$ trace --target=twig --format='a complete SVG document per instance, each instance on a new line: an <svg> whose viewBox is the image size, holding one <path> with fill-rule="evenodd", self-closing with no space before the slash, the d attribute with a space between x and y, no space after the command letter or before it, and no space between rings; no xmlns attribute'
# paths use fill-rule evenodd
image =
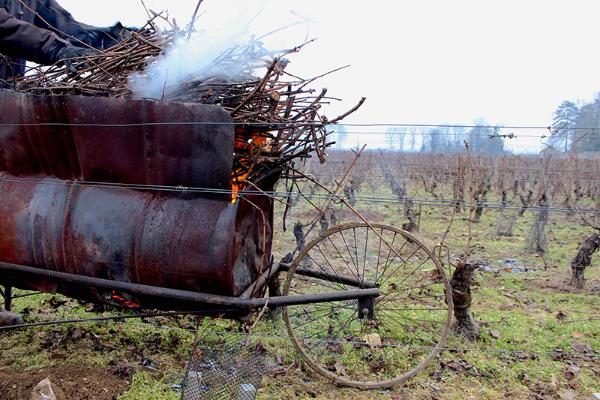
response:
<svg viewBox="0 0 600 400"><path fill-rule="evenodd" d="M200 7L203 1L204 0L199 0L194 11L189 27L187 35L187 39L188 41L191 37L194 27L198 13Z"/></svg>

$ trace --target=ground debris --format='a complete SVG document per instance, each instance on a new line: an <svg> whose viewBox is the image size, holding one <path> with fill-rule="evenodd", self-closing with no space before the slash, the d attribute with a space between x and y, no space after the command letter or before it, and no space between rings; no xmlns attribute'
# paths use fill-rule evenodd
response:
<svg viewBox="0 0 600 400"><path fill-rule="evenodd" d="M530 392L532 396L531 398L537 400L544 400L552 398L556 395L556 390L552 386L552 385L544 381L539 380L532 386L530 386Z"/></svg>
<svg viewBox="0 0 600 400"><path fill-rule="evenodd" d="M2 400L30 400L34 388L45 379L49 379L57 400L87 400L92 398L96 400L113 400L125 391L129 385L128 381L119 378L107 370L78 365L63 365L36 370L30 370L26 372L19 372L0 370L0 392Z"/></svg>
<svg viewBox="0 0 600 400"><path fill-rule="evenodd" d="M488 376L488 373L480 370L474 365L468 361L464 359L455 359L447 361L440 361L439 368L429 375L435 380L439 382L439 381L443 380L443 375L445 371L447 371L459 374L464 374L469 375L474 377L483 376Z"/></svg>
<svg viewBox="0 0 600 400"><path fill-rule="evenodd" d="M382 348L382 342L381 338L379 334L373 333L375 334L370 334L363 337L363 341L365 341L371 349L371 350L375 350L381 348Z"/></svg>
<svg viewBox="0 0 600 400"><path fill-rule="evenodd" d="M591 361L593 361L597 359L597 353L592 347L590 344L577 342L572 342L572 348L582 356L582 358Z"/></svg>
<svg viewBox="0 0 600 400"><path fill-rule="evenodd" d="M129 380L132 378L135 372L135 368L130 365L122 363L119 363L112 368L112 373L116 376L122 379Z"/></svg>
<svg viewBox="0 0 600 400"><path fill-rule="evenodd" d="M65 332L57 330L51 330L46 333L44 338L41 343L41 347L52 352L55 351L71 342L78 342L84 340L90 340L94 342L94 346L97 350L101 350L106 347L102 342L99 336L93 332L84 328L76 327L69 327Z"/></svg>
<svg viewBox="0 0 600 400"><path fill-rule="evenodd" d="M48 378L46 378L39 383L35 386L32 392L31 400L59 400L53 388L52 384Z"/></svg>
<svg viewBox="0 0 600 400"><path fill-rule="evenodd" d="M502 336L501 332L500 332L496 330L491 329L489 332L490 336L491 336L496 339L500 339Z"/></svg>
<svg viewBox="0 0 600 400"><path fill-rule="evenodd" d="M159 369L153 361L149 359L145 358L142 361L142 363L143 367L150 371L157 372L159 371Z"/></svg>
<svg viewBox="0 0 600 400"><path fill-rule="evenodd" d="M571 390L564 390L558 393L561 400L575 400L577 397L575 392Z"/></svg>
<svg viewBox="0 0 600 400"><path fill-rule="evenodd" d="M568 315L562 311L559 311L556 315L556 319L560 321L565 320Z"/></svg>
<svg viewBox="0 0 600 400"><path fill-rule="evenodd" d="M581 369L582 368L577 365L569 365L564 373L564 375L567 380L572 380L580 371Z"/></svg>

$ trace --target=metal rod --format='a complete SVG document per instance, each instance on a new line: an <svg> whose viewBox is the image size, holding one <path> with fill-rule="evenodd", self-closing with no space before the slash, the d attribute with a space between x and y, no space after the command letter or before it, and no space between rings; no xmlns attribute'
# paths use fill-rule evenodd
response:
<svg viewBox="0 0 600 400"><path fill-rule="evenodd" d="M139 318L141 319L159 317L163 317L189 315L202 315L206 313L206 311L184 311L180 312L147 313L130 315L96 317L58 320L44 321L5 326L0 326L0 332L7 331L46 326L52 326L70 324L88 323L97 322L118 321L122 320ZM236 311L234 310L221 309L213 311L215 312L223 313Z"/></svg>
<svg viewBox="0 0 600 400"><path fill-rule="evenodd" d="M12 287L10 286L5 286L4 293L3 292L4 296L5 310L11 312L12 310L12 298L13 300L12 293Z"/></svg>
<svg viewBox="0 0 600 400"><path fill-rule="evenodd" d="M240 295L239 299L247 299L252 298L254 294L260 291L269 280L277 274L280 269L281 264L277 263L273 263L271 267L261 274L258 279L254 282Z"/></svg>
<svg viewBox="0 0 600 400"><path fill-rule="evenodd" d="M37 295L44 294L43 292L29 292L31 293L26 293L18 295L13 295L12 298L13 300L16 299L29 297Z"/></svg>
<svg viewBox="0 0 600 400"><path fill-rule="evenodd" d="M283 296L271 297L267 299L251 299L255 302L257 306L263 306L268 302L268 306L286 306L308 304L339 301L352 300L356 300L362 298L375 298L381 295L379 288L373 288L371 289L362 289L325 293L321 293L310 295L288 296Z"/></svg>
<svg viewBox="0 0 600 400"><path fill-rule="evenodd" d="M354 287L361 288L377 288L378 284L373 282L367 281L360 281L353 277L341 275L330 274L324 271L315 270L301 267L297 267L295 273L299 275L311 277L321 279L327 281L336 283L340 283ZM291 268L291 264L281 264L279 268L283 271L287 271Z"/></svg>
<svg viewBox="0 0 600 400"><path fill-rule="evenodd" d="M379 289L365 289L296 296L280 296L267 298L243 299L235 297L196 292L123 282L53 271L7 263L0 262L0 271L38 276L60 281L87 286L126 291L140 295L160 297L206 304L221 305L243 308L254 308L263 307L267 304L274 306L284 306L336 301L350 300L368 297L378 297L380 293Z"/></svg>

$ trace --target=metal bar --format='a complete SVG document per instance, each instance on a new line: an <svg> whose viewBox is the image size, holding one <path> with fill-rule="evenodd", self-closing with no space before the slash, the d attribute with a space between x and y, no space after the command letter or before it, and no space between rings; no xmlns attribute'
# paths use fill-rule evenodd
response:
<svg viewBox="0 0 600 400"><path fill-rule="evenodd" d="M367 281L362 282L353 277L342 275L329 274L329 273L322 271L300 267L297 267L295 273L305 276L321 279L327 281L336 283L340 283L351 286L359 288L377 288L378 284L373 282ZM283 271L287 271L291 268L291 264L281 264L279 268Z"/></svg>
<svg viewBox="0 0 600 400"><path fill-rule="evenodd" d="M54 280L63 281L86 286L126 291L140 295L153 296L214 305L222 305L243 308L252 308L263 307L267 304L275 306L283 306L336 301L353 300L368 297L378 297L380 293L379 289L365 289L308 295L294 296L280 296L268 298L242 299L234 297L195 292L145 285L103 279L47 270L0 262L0 271L21 274L34 275Z"/></svg>
<svg viewBox="0 0 600 400"><path fill-rule="evenodd" d="M12 310L12 299L13 301L12 292L12 287L10 286L5 286L4 293L4 299L5 307L4 305L5 310L11 312Z"/></svg>
<svg viewBox="0 0 600 400"><path fill-rule="evenodd" d="M74 324L98 322L117 321L139 318L141 319L158 317L169 316L192 315L202 315L206 313L206 311L186 311L182 312L145 313L141 314L129 315L114 316L68 319L45 321L36 322L5 326L0 326L0 332L21 329L48 326L54 326L68 324ZM237 310L219 309L210 311L220 313L233 312Z"/></svg>
<svg viewBox="0 0 600 400"><path fill-rule="evenodd" d="M37 295L43 294L43 292L29 292L31 293L27 293L18 295L13 295L12 298L13 300L16 299L29 297Z"/></svg>
<svg viewBox="0 0 600 400"><path fill-rule="evenodd" d="M257 302L265 305L267 300L269 306L286 306L307 304L327 302L351 300L356 300L362 298L375 298L381 295L379 288L373 288L371 289L363 289L324 293L320 293L312 295L284 296L271 297L266 299L251 299Z"/></svg>
<svg viewBox="0 0 600 400"><path fill-rule="evenodd" d="M277 263L273 263L271 267L261 274L255 282L254 282L240 295L240 299L248 299L253 297L254 293L259 292L270 279L278 273L281 264Z"/></svg>

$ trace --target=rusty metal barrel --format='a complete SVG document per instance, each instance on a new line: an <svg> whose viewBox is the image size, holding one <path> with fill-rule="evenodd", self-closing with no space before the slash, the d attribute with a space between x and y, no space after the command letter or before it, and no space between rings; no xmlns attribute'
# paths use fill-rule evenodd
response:
<svg viewBox="0 0 600 400"><path fill-rule="evenodd" d="M272 234L272 201L263 195L232 202L231 194L234 142L233 122L227 113L217 106L138 100L80 97L46 97L0 90L0 261L86 276L161 287L233 296L238 296L252 284L270 261ZM62 293L72 297L95 301L119 302L157 308L186 308L186 305L152 298L124 298L120 293L25 276L0 276L0 283L28 289Z"/></svg>

